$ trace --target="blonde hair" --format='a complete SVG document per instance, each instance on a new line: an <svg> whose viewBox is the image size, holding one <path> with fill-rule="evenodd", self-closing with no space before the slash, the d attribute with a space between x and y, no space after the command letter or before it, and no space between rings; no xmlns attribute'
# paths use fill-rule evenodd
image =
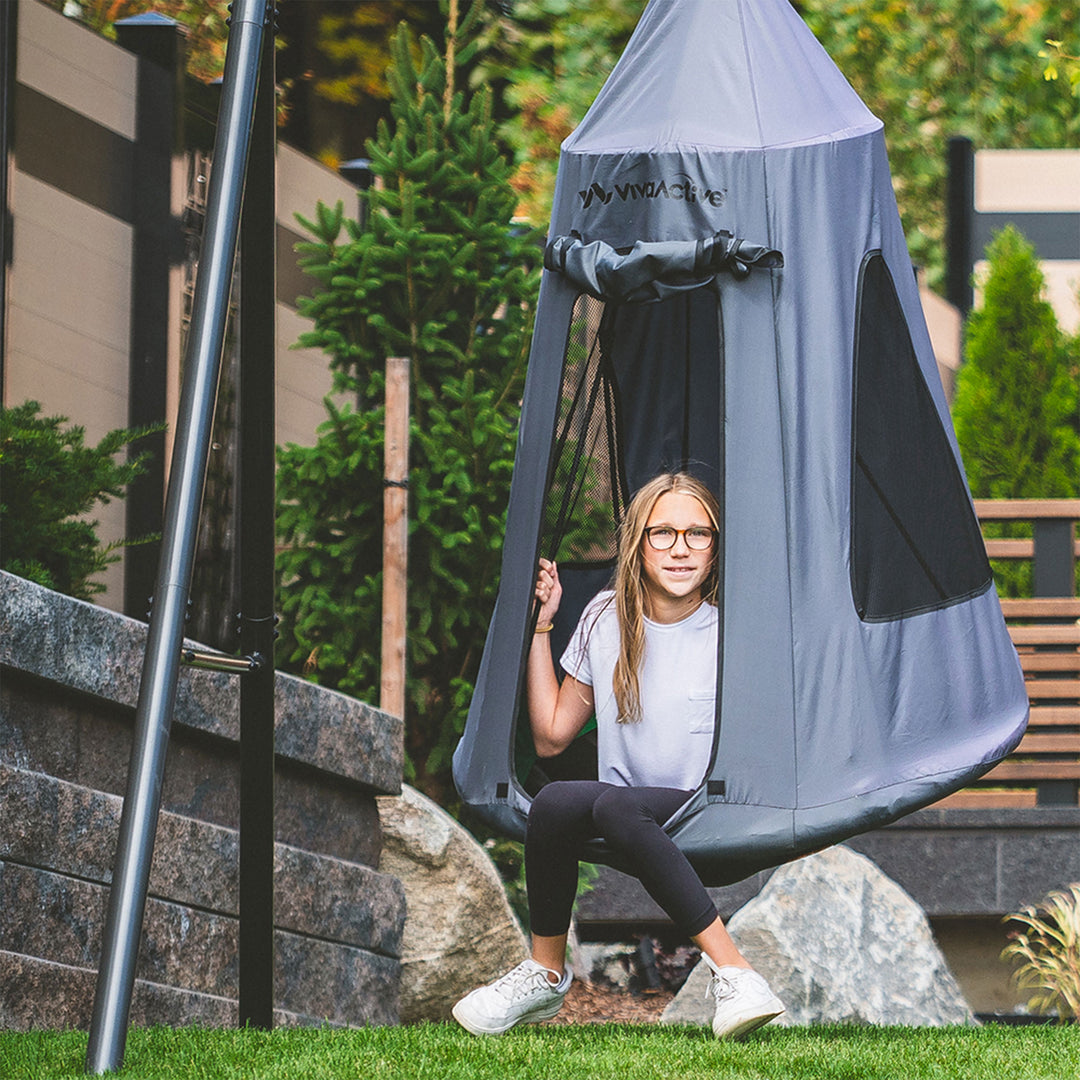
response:
<svg viewBox="0 0 1080 1080"><path fill-rule="evenodd" d="M662 473L647 483L634 495L621 525L614 585L616 612L620 635L620 649L613 676L613 687L620 723L640 721L641 717L639 673L645 650L645 591L641 549L645 529L657 501L666 493L688 494L701 502L719 534L719 502L706 485L687 473ZM713 543L712 566L701 587L703 601L716 606L719 589L719 543Z"/></svg>

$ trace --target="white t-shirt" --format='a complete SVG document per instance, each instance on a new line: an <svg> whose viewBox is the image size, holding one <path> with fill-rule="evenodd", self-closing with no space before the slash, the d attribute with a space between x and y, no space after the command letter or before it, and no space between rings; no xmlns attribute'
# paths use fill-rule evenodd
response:
<svg viewBox="0 0 1080 1080"><path fill-rule="evenodd" d="M718 640L718 617L716 608L705 602L680 623L664 624L645 619L645 649L639 680L642 720L619 723L612 681L619 650L619 632L613 591L602 591L588 604L560 661L565 672L593 688L598 735L598 780L621 786L656 786L692 790L699 786L707 768L712 747L715 713Z"/></svg>

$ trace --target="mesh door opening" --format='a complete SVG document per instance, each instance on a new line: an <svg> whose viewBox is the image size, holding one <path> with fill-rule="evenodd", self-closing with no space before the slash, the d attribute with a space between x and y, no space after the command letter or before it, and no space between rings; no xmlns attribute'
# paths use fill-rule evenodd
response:
<svg viewBox="0 0 1080 1080"><path fill-rule="evenodd" d="M688 470L708 485L720 499L723 363L718 296L707 286L651 303L608 303L582 293L574 303L564 357L559 410L540 546L542 556L557 561L564 594L549 642L557 663L587 603L609 584L615 565L620 525L635 490L661 471ZM562 756L536 761L523 701L516 728L516 774L531 794L550 779L596 778L595 737L587 730Z"/></svg>

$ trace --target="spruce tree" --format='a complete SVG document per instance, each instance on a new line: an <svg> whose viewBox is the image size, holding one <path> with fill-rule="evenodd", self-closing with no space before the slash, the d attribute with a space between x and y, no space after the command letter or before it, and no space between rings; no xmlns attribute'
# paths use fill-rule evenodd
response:
<svg viewBox="0 0 1080 1080"><path fill-rule="evenodd" d="M164 427L110 430L94 447L85 444L85 427L69 424L65 416L41 416L41 405L34 400L10 407L0 406L0 535L2 542L1 569L82 600L89 600L106 591L106 586L95 578L120 559L119 548L153 540L153 536L102 543L97 534L98 522L89 516L96 507L124 497L129 483L144 472L149 453L132 453L126 461L117 460L124 448Z"/></svg>
<svg viewBox="0 0 1080 1080"><path fill-rule="evenodd" d="M1034 250L1011 225L996 236L987 250L989 267L981 306L971 313L966 332L965 362L958 376L953 418L972 493L976 498L1072 498L1080 493L1080 423L1076 343L1061 332L1051 305L1043 298L1045 282ZM1031 595L1031 566L994 565L999 586L1007 595ZM1031 536L1029 525L1000 525L986 530L994 535Z"/></svg>
<svg viewBox="0 0 1080 1080"><path fill-rule="evenodd" d="M408 356L411 366L410 523L406 743L408 776L438 799L450 796L449 760L464 723L497 585L517 424L542 255L538 235L514 225L510 168L498 152L487 90L467 96L454 85L455 72L474 50L469 38L482 5L475 2L459 27L453 0L444 55L425 37L416 46L404 23L395 38L391 71L392 125L383 123L367 148L375 175L363 226L320 204L314 220L302 222L317 238L302 247L304 268L318 279L321 290L300 308L315 324L300 342L328 353L337 391L314 448L287 447L279 453L280 610L284 624L278 663L368 701L378 696L381 608L384 365L387 356Z"/></svg>

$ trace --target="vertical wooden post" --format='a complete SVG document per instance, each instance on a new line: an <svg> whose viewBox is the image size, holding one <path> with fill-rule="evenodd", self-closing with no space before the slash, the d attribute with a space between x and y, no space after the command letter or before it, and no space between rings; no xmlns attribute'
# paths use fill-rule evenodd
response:
<svg viewBox="0 0 1080 1080"><path fill-rule="evenodd" d="M393 715L404 717L405 706L407 564L408 515L409 397L409 362L407 358L388 358L386 362L385 447L384 474L384 537L380 709Z"/></svg>

